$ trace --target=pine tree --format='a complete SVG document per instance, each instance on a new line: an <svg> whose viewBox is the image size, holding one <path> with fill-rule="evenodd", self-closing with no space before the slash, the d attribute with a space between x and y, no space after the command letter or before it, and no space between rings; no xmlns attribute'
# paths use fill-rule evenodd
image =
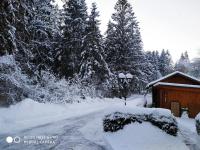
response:
<svg viewBox="0 0 200 150"><path fill-rule="evenodd" d="M106 59L108 63L111 70L116 74L120 73L121 72L128 72L132 74L134 78L133 77L133 81L132 85L134 85L132 88L133 91L141 91L141 86L143 89L144 85L148 82L148 77L151 73L151 71L145 55L143 51L142 41L139 29L138 23L134 14L131 5L126 1L128 0L118 0L114 10L116 11L112 16L112 22L109 22L106 39L105 43L106 47Z"/></svg>
<svg viewBox="0 0 200 150"><path fill-rule="evenodd" d="M168 50L164 51L166 50L162 50L159 60L159 69L162 76L168 75L169 74L173 72L174 70L172 62L171 56Z"/></svg>
<svg viewBox="0 0 200 150"><path fill-rule="evenodd" d="M109 69L110 68L112 72L116 70L113 69L115 68L116 60L118 59L118 55L116 54L114 53L116 53L115 49L116 45L116 41L114 40L113 39L115 35L114 25L110 20L107 27L106 35L106 39L104 43L105 47L105 52L106 58L105 56L106 61L109 65Z"/></svg>
<svg viewBox="0 0 200 150"><path fill-rule="evenodd" d="M36 70L38 71L39 75L43 69L44 70L49 67L52 66L53 58L53 38L55 34L55 30L54 28L55 26L53 20L54 14L52 14L53 10L53 7L51 3L51 0L35 0L34 4L33 13L33 18L30 23L31 27L30 29L31 31L31 43L30 47L33 55L32 63L36 66Z"/></svg>
<svg viewBox="0 0 200 150"><path fill-rule="evenodd" d="M149 80L150 82L156 80L161 77L161 74L159 68L159 55L158 51L149 52L151 51L147 52L146 51L146 55L149 62L151 66L151 70L152 74L149 78Z"/></svg>
<svg viewBox="0 0 200 150"><path fill-rule="evenodd" d="M83 46L82 58L80 72L81 78L89 83L92 83L97 85L100 84L107 79L109 75L109 71L108 66L104 59L103 38L99 29L100 21L96 18L99 17L99 13L97 10L96 4L94 2L92 5L92 10L87 23L87 27L86 30L87 34L84 41Z"/></svg>
<svg viewBox="0 0 200 150"><path fill-rule="evenodd" d="M191 68L189 74L190 74L195 77L199 79L200 79L200 58L195 58L193 62L191 64Z"/></svg>
<svg viewBox="0 0 200 150"><path fill-rule="evenodd" d="M85 0L68 0L70 1L66 1L66 3L64 6L64 22L65 24L63 28L63 34L64 32L62 44L63 43L62 47L63 47L61 54L60 52L61 58L61 65L60 72L61 70L61 75L67 77L73 77L74 75L75 74L79 72L80 68L81 55L83 47L84 40L86 33L85 28L86 30L86 21L88 17L87 14L87 8L85 2Z"/></svg>
<svg viewBox="0 0 200 150"><path fill-rule="evenodd" d="M16 20L17 20L15 25L16 29L16 35L17 51L15 54L15 59L18 61L21 68L23 72L27 73L30 76L34 75L34 68L32 63L31 62L32 58L33 60L33 56L31 46L32 45L31 42L31 25L30 23L33 18L33 13L34 3L33 1L25 0L21 0L17 6L16 9Z"/></svg>
<svg viewBox="0 0 200 150"><path fill-rule="evenodd" d="M181 54L181 56L179 60L176 64L175 66L175 70L182 71L180 72L186 73L190 72L191 65L187 51L186 52Z"/></svg>
<svg viewBox="0 0 200 150"><path fill-rule="evenodd" d="M12 54L17 50L16 43L16 39L15 35L16 29L14 25L15 25L16 19L15 14L15 10L14 5L18 3L13 1L15 0L2 0L0 4L0 55L8 54Z"/></svg>

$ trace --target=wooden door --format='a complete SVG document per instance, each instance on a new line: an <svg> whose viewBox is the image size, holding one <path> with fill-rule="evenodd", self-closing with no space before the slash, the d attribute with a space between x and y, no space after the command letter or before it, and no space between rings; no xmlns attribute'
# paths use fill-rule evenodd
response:
<svg viewBox="0 0 200 150"><path fill-rule="evenodd" d="M180 103L178 102L171 102L171 111L174 116L179 117L180 117Z"/></svg>

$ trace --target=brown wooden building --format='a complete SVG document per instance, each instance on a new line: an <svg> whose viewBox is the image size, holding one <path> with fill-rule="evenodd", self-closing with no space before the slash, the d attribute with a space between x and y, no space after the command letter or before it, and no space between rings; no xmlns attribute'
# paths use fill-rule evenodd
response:
<svg viewBox="0 0 200 150"><path fill-rule="evenodd" d="M177 71L162 78L160 79L152 82L147 85L147 89L152 89L152 94L153 104L155 107L171 109L172 113L177 117L181 116L181 112L184 110L187 110L190 117L194 118L200 111L200 80L185 74Z"/></svg>

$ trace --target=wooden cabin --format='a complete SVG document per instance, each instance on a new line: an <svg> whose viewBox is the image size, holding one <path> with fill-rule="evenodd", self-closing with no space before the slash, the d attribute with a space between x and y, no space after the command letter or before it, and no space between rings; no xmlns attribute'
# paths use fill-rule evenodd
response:
<svg viewBox="0 0 200 150"><path fill-rule="evenodd" d="M171 110L172 112L175 116L180 117L182 112L184 111L188 111L188 113L189 117L194 118L200 111L200 80L190 76L178 71L175 72L170 74L157 80L152 82L147 85L147 89L151 89L152 91L153 106L160 108L172 109Z"/></svg>

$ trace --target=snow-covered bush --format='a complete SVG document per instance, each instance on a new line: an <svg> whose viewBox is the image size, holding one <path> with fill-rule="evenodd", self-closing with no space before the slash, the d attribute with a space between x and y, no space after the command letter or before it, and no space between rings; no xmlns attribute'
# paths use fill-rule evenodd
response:
<svg viewBox="0 0 200 150"><path fill-rule="evenodd" d="M25 98L30 98L36 101L43 102L62 103L66 103L79 102L87 97L96 97L96 92L94 87L89 85L83 86L82 82L77 77L71 80L61 79L56 78L50 71L42 71L38 80L37 71L34 76L30 77L23 73L21 69L15 60L14 55L9 55L0 57L0 99L1 99L0 103L4 103L4 105L14 104L19 101Z"/></svg>
<svg viewBox="0 0 200 150"><path fill-rule="evenodd" d="M28 95L30 89L28 85L29 82L28 77L24 74L22 72L20 68L17 64L13 56L11 55L8 55L0 57L0 92L1 102L5 105L11 104L15 103Z"/></svg>
<svg viewBox="0 0 200 150"><path fill-rule="evenodd" d="M200 135L200 114L199 112L195 119L196 121L196 129L198 134Z"/></svg>
<svg viewBox="0 0 200 150"><path fill-rule="evenodd" d="M158 112L160 111L154 111L149 115L148 120L150 122L154 125L158 127L167 133L171 135L172 135L176 136L178 131L178 127L175 117L171 115L172 116L165 115Z"/></svg>
<svg viewBox="0 0 200 150"><path fill-rule="evenodd" d="M118 112L116 112L113 114L107 115L103 121L104 129L105 132L111 131L109 132L115 132L121 129L123 129L124 126L128 124L133 123L137 121L137 122L141 123L141 121L140 117L136 116L138 115L126 114Z"/></svg>
<svg viewBox="0 0 200 150"><path fill-rule="evenodd" d="M137 122L141 123L145 121L151 122L151 123L167 133L171 135L176 136L178 131L178 126L174 116L171 115L171 116L161 113L160 113L157 111L153 111L152 113L148 114L133 114L116 112L112 114L106 115L103 121L104 132L115 132L121 129L123 129L124 126L131 123Z"/></svg>
<svg viewBox="0 0 200 150"><path fill-rule="evenodd" d="M57 79L54 75L47 71L43 71L42 74L40 84L37 85L39 86L36 86L33 92L31 97L32 99L36 99L39 101L43 102L62 103L68 103L79 102L87 97L95 97L95 88L91 86L83 86L81 82L78 78L70 80L62 79Z"/></svg>

